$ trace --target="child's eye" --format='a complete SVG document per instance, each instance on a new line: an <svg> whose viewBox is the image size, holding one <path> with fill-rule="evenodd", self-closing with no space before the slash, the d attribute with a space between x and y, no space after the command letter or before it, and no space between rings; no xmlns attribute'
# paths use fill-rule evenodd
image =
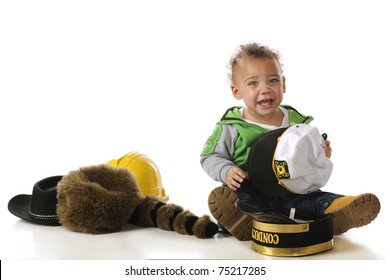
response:
<svg viewBox="0 0 390 280"><path fill-rule="evenodd" d="M269 81L272 83L278 83L279 81L279 79L278 78L274 78Z"/></svg>
<svg viewBox="0 0 390 280"><path fill-rule="evenodd" d="M250 81L249 83L248 81L248 86L257 86L258 84L258 82L256 81Z"/></svg>

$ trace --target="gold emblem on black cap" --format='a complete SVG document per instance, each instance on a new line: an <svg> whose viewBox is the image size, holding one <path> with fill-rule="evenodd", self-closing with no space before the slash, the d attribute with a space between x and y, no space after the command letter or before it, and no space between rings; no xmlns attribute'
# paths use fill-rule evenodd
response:
<svg viewBox="0 0 390 280"><path fill-rule="evenodd" d="M274 166L277 178L280 179L289 179L290 177L290 175L287 163L286 161L282 161L274 160Z"/></svg>

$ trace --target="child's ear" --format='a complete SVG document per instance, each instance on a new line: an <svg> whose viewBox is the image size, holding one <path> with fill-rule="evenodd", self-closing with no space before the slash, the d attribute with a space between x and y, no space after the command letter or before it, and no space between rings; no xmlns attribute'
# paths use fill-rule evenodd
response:
<svg viewBox="0 0 390 280"><path fill-rule="evenodd" d="M283 93L287 92L286 91L286 80L285 76L282 77L283 85Z"/></svg>
<svg viewBox="0 0 390 280"><path fill-rule="evenodd" d="M242 97L240 93L239 94L239 89L233 84L232 83L230 87L232 92L232 93L235 99L239 100L243 98Z"/></svg>

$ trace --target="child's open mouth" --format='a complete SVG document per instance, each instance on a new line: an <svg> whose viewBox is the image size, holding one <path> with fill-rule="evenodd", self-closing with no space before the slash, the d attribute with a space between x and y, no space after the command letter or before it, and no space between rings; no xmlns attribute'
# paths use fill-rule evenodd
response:
<svg viewBox="0 0 390 280"><path fill-rule="evenodd" d="M265 99L260 101L259 100L258 104L264 107L268 107L271 106L271 105L273 101L273 99Z"/></svg>

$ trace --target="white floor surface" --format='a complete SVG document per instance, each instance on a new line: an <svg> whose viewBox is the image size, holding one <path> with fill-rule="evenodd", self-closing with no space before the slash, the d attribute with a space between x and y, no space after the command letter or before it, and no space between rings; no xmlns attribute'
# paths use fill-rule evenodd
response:
<svg viewBox="0 0 390 280"><path fill-rule="evenodd" d="M121 231L116 233L100 235L94 235L72 232L62 227L37 225L14 218L4 219L9 222L9 227L5 227L2 232L2 255L7 259L90 259L112 259L116 260L125 259L256 259L260 260L269 259L290 259L292 258L271 257L259 254L251 249L251 241L242 242L237 240L233 237L220 233L209 239L199 239L194 236L181 235L175 232L166 231L156 228L142 228L131 225L127 226ZM334 237L334 248L329 251L309 256L300 257L297 259L326 260L385 260L385 230L382 226L384 217L379 215L378 219L368 226L357 229L353 229L342 235Z"/></svg>

